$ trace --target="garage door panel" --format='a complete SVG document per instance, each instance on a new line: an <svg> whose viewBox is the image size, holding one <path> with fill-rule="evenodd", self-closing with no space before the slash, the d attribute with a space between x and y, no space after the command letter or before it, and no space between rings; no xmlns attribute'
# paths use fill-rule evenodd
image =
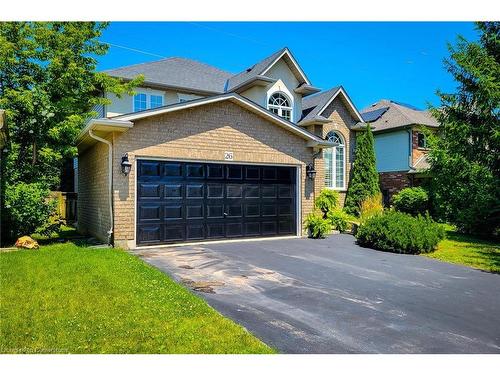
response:
<svg viewBox="0 0 500 375"><path fill-rule="evenodd" d="M173 243L184 241L192 241L233 238L294 234L296 229L295 169L290 167L174 162L139 160L138 164L137 193L137 244Z"/></svg>

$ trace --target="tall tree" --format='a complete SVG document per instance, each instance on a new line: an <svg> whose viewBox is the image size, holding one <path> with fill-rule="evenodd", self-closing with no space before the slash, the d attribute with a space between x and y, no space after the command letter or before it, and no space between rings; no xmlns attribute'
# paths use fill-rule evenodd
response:
<svg viewBox="0 0 500 375"><path fill-rule="evenodd" d="M0 27L0 108L5 109L9 126L11 145L7 157L7 169L5 174L8 184L40 182L51 188L56 187L59 182L60 170L64 159L77 155L74 140L85 121L94 114L93 109L96 105L109 104L107 99L100 97L99 93L105 90L120 95L132 92L132 88L141 82L141 78L125 83L95 71L97 63L96 57L103 55L107 52L108 46L98 40L107 24L92 22L1 22Z"/></svg>
<svg viewBox="0 0 500 375"><path fill-rule="evenodd" d="M344 208L349 214L358 215L361 203L365 199L373 196L380 192L378 171L376 169L376 160L374 146L374 138L370 126L367 126L366 130L356 138L356 147L351 179L349 185Z"/></svg>
<svg viewBox="0 0 500 375"><path fill-rule="evenodd" d="M440 123L440 127L436 137L431 138L431 150L430 155L432 179L431 192L437 214L455 224L464 232L480 234L498 234L500 213L500 183L499 179L500 157L500 22L487 22L475 24L481 38L476 42L471 42L459 36L455 46L449 45L450 58L445 61L445 67L458 83L457 92L453 93L437 92L441 100L440 108L432 110Z"/></svg>

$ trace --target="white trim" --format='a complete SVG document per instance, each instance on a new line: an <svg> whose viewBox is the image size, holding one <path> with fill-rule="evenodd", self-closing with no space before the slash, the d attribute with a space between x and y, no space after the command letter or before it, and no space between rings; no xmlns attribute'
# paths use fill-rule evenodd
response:
<svg viewBox="0 0 500 375"><path fill-rule="evenodd" d="M266 240L302 237L301 202L302 193L301 176L302 164L286 164L249 162L216 160L185 159L162 157L154 157L133 155L135 159L134 164L134 226L133 249L142 249L162 247L169 247L195 245L214 243L235 242ZM137 166L139 160L171 161L180 162L187 162L213 164L234 164L247 165L292 167L296 168L296 206L297 210L296 215L296 236L266 237L262 237L225 240L214 240L199 242L189 242L191 243L182 242L173 244L155 245L147 245L141 246L137 245L137 185L138 171Z"/></svg>
<svg viewBox="0 0 500 375"><path fill-rule="evenodd" d="M318 113L318 115L321 115L322 113L331 103L338 95L339 93L343 93L342 94L355 114L357 118L360 122L364 122L364 121L361 116L361 115L349 98L343 88L341 87L330 99L321 109Z"/></svg>
<svg viewBox="0 0 500 375"><path fill-rule="evenodd" d="M247 99L235 93L231 93L211 98L205 98L158 108L125 115L116 116L114 121L132 121L148 117L177 111L223 101L228 100L233 100L246 106L252 109L292 132L303 137L305 139L321 143L323 141L320 138L308 132L297 125L290 122L276 115L271 113L266 109L261 107Z"/></svg>
<svg viewBox="0 0 500 375"><path fill-rule="evenodd" d="M341 132L335 130L331 130L327 135L331 133L335 133L342 139L343 143L341 144L337 144L331 148L323 151L326 152L332 152L331 181L329 182L334 184L332 185L336 185L336 176L337 168L336 151L337 147L341 146L344 150L343 155L343 176L342 180L343 184L342 187L330 186L325 187L331 190L342 191L346 191L346 178L347 156L347 147L346 140L344 136ZM326 173L326 162L325 164L325 175Z"/></svg>
<svg viewBox="0 0 500 375"><path fill-rule="evenodd" d="M310 81L307 78L305 74L297 62L293 57L289 50L286 47L282 54L273 61L264 71L260 73L260 75L264 75L283 57L286 53L290 59L301 75L303 79L306 84L311 85Z"/></svg>
<svg viewBox="0 0 500 375"><path fill-rule="evenodd" d="M270 92L268 91L267 95L266 106L267 110L271 112L271 108L277 109L279 113L277 115L280 117L284 118L282 115L282 111L287 109L290 113L290 119L287 121L293 121L294 109L293 111L294 106L294 102L291 96L281 89L277 89L277 90ZM269 103L271 97L276 94L280 94L284 96L288 101L289 102L289 106L288 107L275 105Z"/></svg>

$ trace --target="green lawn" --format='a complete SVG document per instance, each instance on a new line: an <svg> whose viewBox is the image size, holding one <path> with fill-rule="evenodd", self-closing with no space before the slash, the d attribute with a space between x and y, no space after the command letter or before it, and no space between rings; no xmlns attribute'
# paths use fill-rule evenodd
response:
<svg viewBox="0 0 500 375"><path fill-rule="evenodd" d="M438 248L435 252L422 255L444 261L468 266L486 271L500 273L500 244L479 239L451 231L447 231L447 238L439 243Z"/></svg>
<svg viewBox="0 0 500 375"><path fill-rule="evenodd" d="M40 250L23 250L0 253L0 353L273 353L274 351L254 337L243 328L216 312L201 299L173 281L156 269L147 265L137 258L121 250L87 248L68 243L42 246Z"/></svg>

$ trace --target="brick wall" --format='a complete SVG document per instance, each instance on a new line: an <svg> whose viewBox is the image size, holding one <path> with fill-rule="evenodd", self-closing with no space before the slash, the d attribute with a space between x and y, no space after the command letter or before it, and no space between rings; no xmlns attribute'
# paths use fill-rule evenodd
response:
<svg viewBox="0 0 500 375"><path fill-rule="evenodd" d="M339 133L343 136L345 143L346 166L345 169L345 185L346 189L339 191L340 199L340 203L343 207L344 204L346 192L348 186L353 157L354 141L355 133L348 129L357 122L351 115L346 105L341 98L337 97L324 111L322 115L331 120L331 122L320 126L315 125L315 133L323 138L325 138L328 133L333 130ZM316 180L316 194L325 186L325 175L323 153L321 153L315 162L316 164L317 175Z"/></svg>
<svg viewBox="0 0 500 375"><path fill-rule="evenodd" d="M122 134L114 134L114 179L115 245L122 247L135 247L134 239L135 213L135 157L159 157L169 159L212 161L223 162L224 151L233 151L235 163L260 163L296 165L301 168L301 193L302 223L308 213L312 211L314 198L313 183L306 178L305 166L312 161L312 150L306 146L306 141L249 111L229 102L220 102L199 107L152 117L136 121L133 128ZM120 169L121 156L125 153L129 153L129 159L134 165L130 174L126 177L121 174Z"/></svg>
<svg viewBox="0 0 500 375"><path fill-rule="evenodd" d="M78 199L77 201L78 229L81 233L93 236L103 241L107 241L107 232L110 228L109 206L108 193L108 146L100 142L80 154L78 158Z"/></svg>
<svg viewBox="0 0 500 375"><path fill-rule="evenodd" d="M412 165L416 165L415 164L422 156L427 154L429 152L425 149L419 148L418 145L418 135L420 131L413 129L412 132Z"/></svg>
<svg viewBox="0 0 500 375"><path fill-rule="evenodd" d="M409 176L406 171L399 171L397 172L383 172L379 173L380 181L380 185L384 198L384 203L387 204L391 202L392 196L404 188L411 186L411 181Z"/></svg>

